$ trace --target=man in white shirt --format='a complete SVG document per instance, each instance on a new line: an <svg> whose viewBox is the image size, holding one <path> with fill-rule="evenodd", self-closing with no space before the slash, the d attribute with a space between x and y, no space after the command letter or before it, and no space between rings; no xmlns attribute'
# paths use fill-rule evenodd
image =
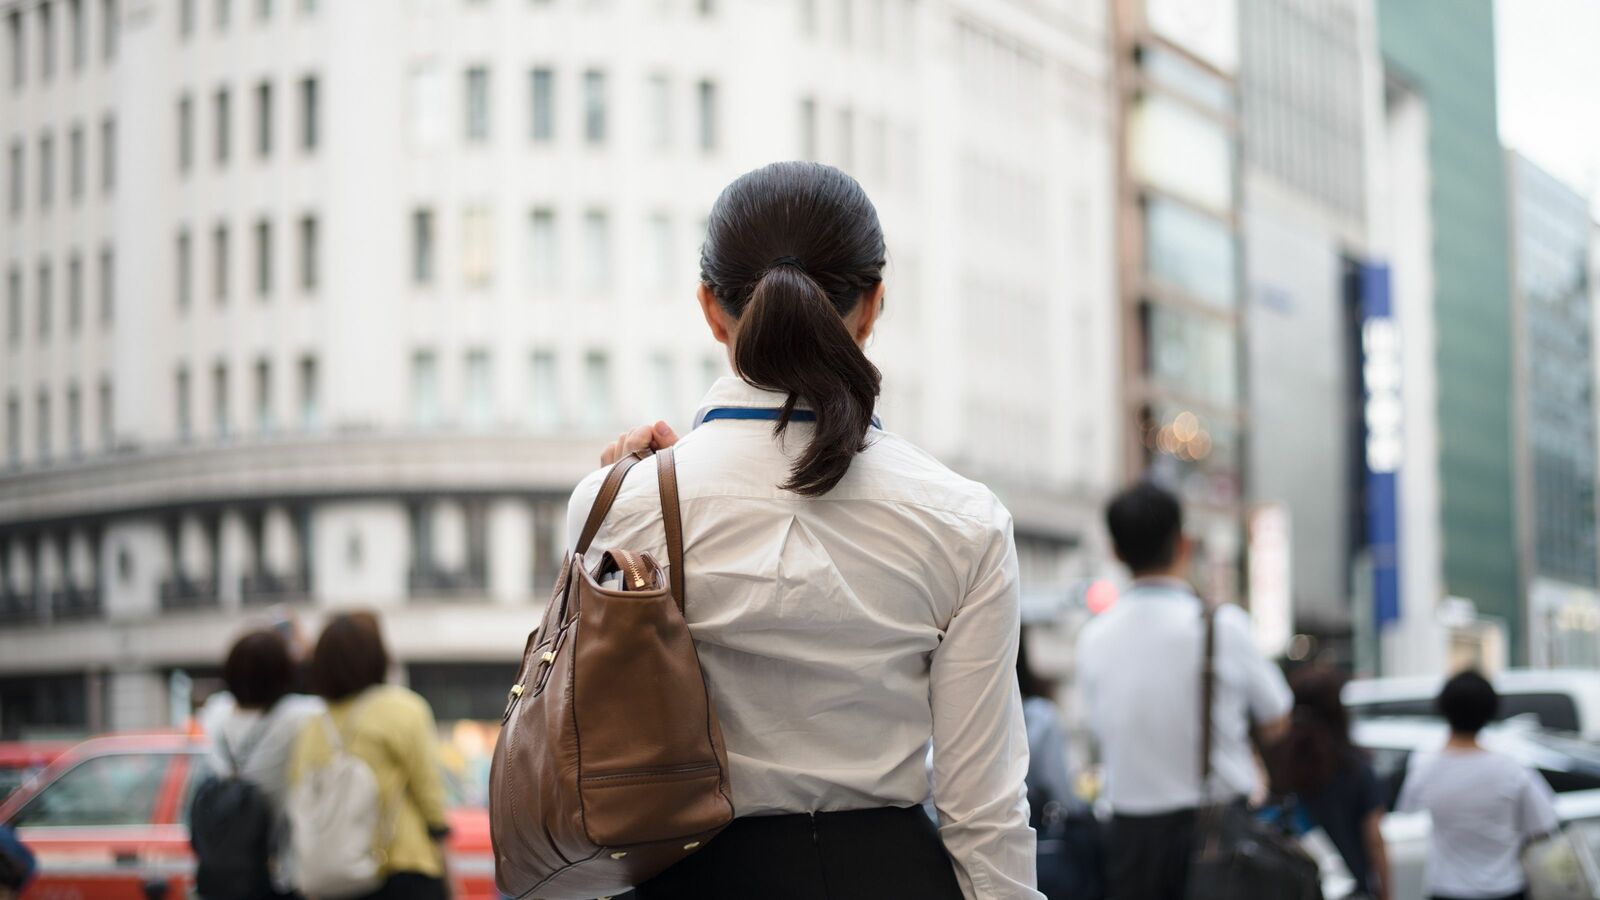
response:
<svg viewBox="0 0 1600 900"><path fill-rule="evenodd" d="M1229 604L1216 610L1215 685L1212 714L1211 780L1201 787L1201 715L1205 604L1182 577L1190 570L1193 548L1182 528L1182 510L1175 496L1154 484L1143 483L1119 493L1107 506L1106 519L1116 554L1136 579L1115 605L1085 626L1078 643L1077 674L1091 730L1099 747L1105 778L1104 793L1114 813L1107 846L1111 900L1172 900L1183 896L1198 806L1241 801L1250 795L1258 779L1250 739L1252 725L1265 743L1274 742L1284 731L1293 700L1283 675L1254 648L1247 613Z"/></svg>

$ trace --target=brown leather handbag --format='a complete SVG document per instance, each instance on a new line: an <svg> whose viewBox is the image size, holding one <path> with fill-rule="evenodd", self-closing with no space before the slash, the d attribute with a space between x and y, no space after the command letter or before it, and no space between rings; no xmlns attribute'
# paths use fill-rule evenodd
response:
<svg viewBox="0 0 1600 900"><path fill-rule="evenodd" d="M541 624L528 639L521 667L508 699L490 775L490 820L498 890L516 900L585 900L621 893L667 869L719 833L734 818L722 735L683 614L684 584L682 530L672 450L656 453L669 565L666 573L649 554L608 548L593 572L584 569L583 558L630 469L649 454L642 452L618 460L602 485L574 552L568 556ZM605 586L613 576L620 576L620 586Z"/></svg>

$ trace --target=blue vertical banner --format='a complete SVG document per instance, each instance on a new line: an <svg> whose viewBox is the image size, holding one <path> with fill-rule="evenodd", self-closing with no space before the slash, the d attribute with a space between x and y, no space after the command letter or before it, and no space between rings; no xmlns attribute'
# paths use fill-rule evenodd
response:
<svg viewBox="0 0 1600 900"><path fill-rule="evenodd" d="M1364 423L1366 546L1372 563L1374 623L1380 629L1400 619L1401 605L1399 570L1399 513L1398 480L1403 454L1403 409L1401 397L1402 356L1399 334L1393 314L1390 271L1387 265L1362 263L1359 275L1361 329L1361 358Z"/></svg>

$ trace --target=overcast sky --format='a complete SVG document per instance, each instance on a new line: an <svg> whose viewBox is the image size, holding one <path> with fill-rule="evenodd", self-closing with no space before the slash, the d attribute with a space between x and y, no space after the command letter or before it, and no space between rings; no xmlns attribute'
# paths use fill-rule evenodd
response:
<svg viewBox="0 0 1600 900"><path fill-rule="evenodd" d="M1496 0L1499 112L1502 140L1592 199L1592 208L1600 214L1600 0Z"/></svg>

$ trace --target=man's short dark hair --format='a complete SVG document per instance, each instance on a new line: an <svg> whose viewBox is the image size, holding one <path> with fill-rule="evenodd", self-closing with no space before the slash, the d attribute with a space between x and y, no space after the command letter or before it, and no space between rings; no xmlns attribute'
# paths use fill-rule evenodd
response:
<svg viewBox="0 0 1600 900"><path fill-rule="evenodd" d="M1116 554L1136 576L1169 568L1175 558L1183 528L1181 504L1173 493L1151 482L1145 481L1121 491L1106 506L1105 517Z"/></svg>
<svg viewBox="0 0 1600 900"><path fill-rule="evenodd" d="M354 696L367 688L385 682L389 660L376 617L372 613L355 612L336 615L326 625L312 654L311 679L313 690L327 701L334 702Z"/></svg>
<svg viewBox="0 0 1600 900"><path fill-rule="evenodd" d="M1440 713L1448 722L1452 732L1460 734L1476 734L1497 716L1499 705L1499 696L1487 679L1477 672L1469 670L1456 675L1447 681L1437 698L1436 705Z"/></svg>
<svg viewBox="0 0 1600 900"><path fill-rule="evenodd" d="M223 665L222 676L226 687L241 709L267 709L289 692L293 678L293 666L288 647L283 637L275 630L257 630L244 635L231 647Z"/></svg>

